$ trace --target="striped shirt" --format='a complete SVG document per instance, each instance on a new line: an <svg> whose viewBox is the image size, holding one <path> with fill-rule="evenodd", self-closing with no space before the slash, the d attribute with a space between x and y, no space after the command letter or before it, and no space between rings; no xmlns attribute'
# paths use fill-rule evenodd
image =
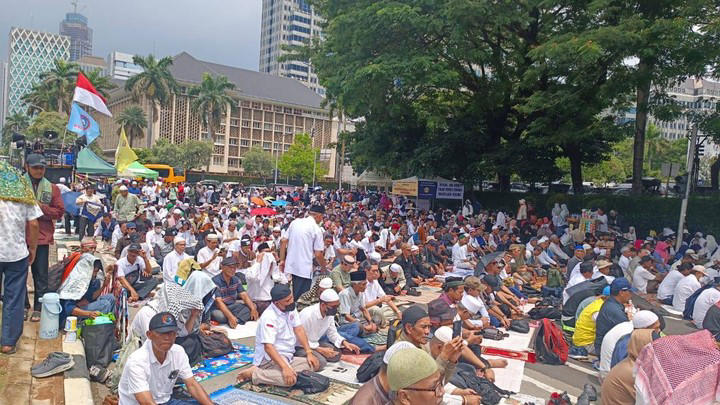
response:
<svg viewBox="0 0 720 405"><path fill-rule="evenodd" d="M230 280L230 283L226 283L225 279L221 273L212 278L218 289L216 293L216 297L222 298L223 302L227 305L233 304L237 299L239 294L245 291L238 277L232 276Z"/></svg>

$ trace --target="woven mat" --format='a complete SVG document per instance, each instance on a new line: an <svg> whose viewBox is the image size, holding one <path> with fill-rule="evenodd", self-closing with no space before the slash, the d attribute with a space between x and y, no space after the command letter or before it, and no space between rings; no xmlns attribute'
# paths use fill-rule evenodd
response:
<svg viewBox="0 0 720 405"><path fill-rule="evenodd" d="M416 289L422 294L420 296L402 295L395 296L401 305L403 301L405 302L421 304L427 304L432 301L438 298L441 294L441 290L438 288L427 286L420 286Z"/></svg>
<svg viewBox="0 0 720 405"><path fill-rule="evenodd" d="M289 398L296 401L311 405L342 405L348 403L359 389L348 384L334 380L330 380L330 386L326 391L314 394L304 395L301 390L291 390L287 388L265 385L254 385L249 381L240 384L236 386L245 390L261 393L265 393L279 396Z"/></svg>
<svg viewBox="0 0 720 405"><path fill-rule="evenodd" d="M196 381L200 382L216 376L221 375L244 366L253 362L254 348L234 343L233 344L235 351L223 356L202 360L199 364L192 368L193 374Z"/></svg>
<svg viewBox="0 0 720 405"><path fill-rule="evenodd" d="M245 390L238 389L232 386L229 386L212 393L210 397L215 404L222 405L284 405L283 401L263 396L259 394Z"/></svg>

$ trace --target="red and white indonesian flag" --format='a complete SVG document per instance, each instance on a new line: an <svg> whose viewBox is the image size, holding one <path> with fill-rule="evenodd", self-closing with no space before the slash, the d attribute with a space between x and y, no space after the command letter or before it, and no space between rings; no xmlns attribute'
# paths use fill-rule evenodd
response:
<svg viewBox="0 0 720 405"><path fill-rule="evenodd" d="M82 72L78 72L77 81L73 99L73 101L80 103L93 108L99 112L109 116L113 116L106 106L106 101L94 87L92 84Z"/></svg>

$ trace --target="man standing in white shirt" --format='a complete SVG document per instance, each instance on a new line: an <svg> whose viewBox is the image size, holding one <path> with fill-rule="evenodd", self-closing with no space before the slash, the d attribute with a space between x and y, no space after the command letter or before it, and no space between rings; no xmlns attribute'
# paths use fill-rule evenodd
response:
<svg viewBox="0 0 720 405"><path fill-rule="evenodd" d="M307 217L295 220L289 226L287 239L282 239L280 254L281 259L280 266L284 268L285 272L292 275L293 291L293 297L299 297L311 288L313 268L313 257L321 269L325 269L327 265L324 256L325 247L321 228L317 225L322 222L325 209L319 205L312 205Z"/></svg>
<svg viewBox="0 0 720 405"><path fill-rule="evenodd" d="M255 351L253 365L238 374L237 381L242 382L252 378L253 385L264 384L285 387L292 387L297 381L297 373L308 370L313 371L319 371L326 365L325 357L316 357L313 353L298 313L295 308L295 304L291 291L286 285L278 284L272 288L271 293L272 302L259 318L255 341ZM298 342L305 350L306 357L296 357L295 352Z"/></svg>
<svg viewBox="0 0 720 405"><path fill-rule="evenodd" d="M214 277L220 273L220 263L225 255L221 253L219 248L218 250L219 239L217 234L212 233L206 236L206 244L197 254L197 259L200 266L210 277Z"/></svg>
<svg viewBox="0 0 720 405"><path fill-rule="evenodd" d="M700 265L696 265L692 267L691 273L678 282L673 295L673 308L678 311L684 312L686 302L689 297L702 286L700 280L707 275L705 267Z"/></svg>
<svg viewBox="0 0 720 405"><path fill-rule="evenodd" d="M306 333L310 347L317 356L322 356L329 362L338 362L343 348L358 354L360 353L360 348L349 342L337 332L335 321L335 315L337 314L340 303L338 294L332 289L326 289L320 296L320 302L305 308L299 313L302 326ZM304 349L300 347L296 347L295 355L302 357ZM318 342L325 336L330 343Z"/></svg>
<svg viewBox="0 0 720 405"><path fill-rule="evenodd" d="M677 285L684 277L688 275L693 267L693 263L683 263L675 269L671 270L658 287L657 298L660 302L666 305L673 305L673 295Z"/></svg>
<svg viewBox="0 0 720 405"><path fill-rule="evenodd" d="M648 281L662 281L665 275L666 274L656 274L650 270L654 270L654 259L648 255L642 257L639 264L634 270L632 283L633 287L637 288L640 293L648 293Z"/></svg>
<svg viewBox="0 0 720 405"><path fill-rule="evenodd" d="M176 236L173 241L175 249L166 255L163 260L163 278L164 282L171 282L175 283L175 277L177 273L179 263L184 260L192 257L185 253L186 241L181 236Z"/></svg>
<svg viewBox="0 0 720 405"><path fill-rule="evenodd" d="M174 316L168 312L161 312L151 318L147 334L148 338L142 346L130 355L122 371L122 375L118 387L119 405L162 404L185 404L190 402L172 398L173 389L178 377L183 381L189 393L199 405L213 405L212 401L206 392L194 378L189 362L188 356L180 345L174 344L177 334L177 322Z"/></svg>

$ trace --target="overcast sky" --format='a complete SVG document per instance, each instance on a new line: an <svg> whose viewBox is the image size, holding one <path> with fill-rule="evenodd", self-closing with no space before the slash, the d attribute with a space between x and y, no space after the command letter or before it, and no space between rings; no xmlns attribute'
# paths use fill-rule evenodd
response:
<svg viewBox="0 0 720 405"><path fill-rule="evenodd" d="M89 25L93 30L93 54L105 58L112 51L145 55L152 53L158 56L172 56L184 51L200 59L248 69L257 70L259 49L262 0L125 0L117 1L99 0L81 0L78 10L89 19ZM55 33L59 33L59 25L66 12L73 10L69 0L0 0L0 60L8 61L8 36L10 28L14 26Z"/></svg>

